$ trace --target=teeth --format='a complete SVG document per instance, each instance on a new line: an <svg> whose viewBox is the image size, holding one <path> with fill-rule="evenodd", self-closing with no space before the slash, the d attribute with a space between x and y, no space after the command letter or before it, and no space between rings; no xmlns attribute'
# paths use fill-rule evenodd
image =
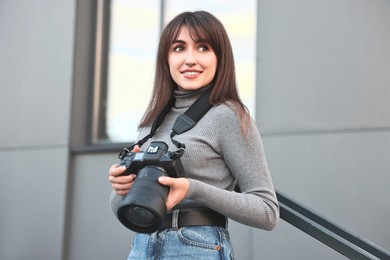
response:
<svg viewBox="0 0 390 260"><path fill-rule="evenodd" d="M184 72L185 75L193 76L199 74L198 72Z"/></svg>

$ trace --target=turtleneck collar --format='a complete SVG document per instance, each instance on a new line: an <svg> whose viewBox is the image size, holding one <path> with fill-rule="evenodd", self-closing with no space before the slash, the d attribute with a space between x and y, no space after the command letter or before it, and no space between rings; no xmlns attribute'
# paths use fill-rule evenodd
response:
<svg viewBox="0 0 390 260"><path fill-rule="evenodd" d="M175 103L175 108L185 108L191 106L194 101L203 93L208 89L212 87L212 84L206 86L196 90L174 90L174 96L176 100Z"/></svg>

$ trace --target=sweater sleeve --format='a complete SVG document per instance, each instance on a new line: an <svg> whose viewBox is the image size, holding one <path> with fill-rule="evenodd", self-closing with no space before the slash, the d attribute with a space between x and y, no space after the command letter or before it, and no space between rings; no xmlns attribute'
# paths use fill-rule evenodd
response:
<svg viewBox="0 0 390 260"><path fill-rule="evenodd" d="M190 187L186 198L197 201L210 208L240 223L266 230L272 230L277 224L279 217L279 208L267 161L265 155L262 141L258 130L252 119L246 126L246 138L242 133L241 127L236 114L232 109L227 106L222 106L218 117L217 137L221 155L226 165L235 179L237 184L240 188L240 192L230 191L222 189L198 180L190 179Z"/></svg>

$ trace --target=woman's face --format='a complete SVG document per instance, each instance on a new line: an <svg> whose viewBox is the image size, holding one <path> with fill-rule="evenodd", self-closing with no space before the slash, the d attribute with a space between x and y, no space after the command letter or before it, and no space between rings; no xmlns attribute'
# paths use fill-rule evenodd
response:
<svg viewBox="0 0 390 260"><path fill-rule="evenodd" d="M183 26L180 31L178 38L171 45L168 55L168 62L171 76L178 86L179 90L194 90L202 88L212 82L216 73L217 67L217 58L210 45L200 42L194 42L190 35L187 27Z"/></svg>

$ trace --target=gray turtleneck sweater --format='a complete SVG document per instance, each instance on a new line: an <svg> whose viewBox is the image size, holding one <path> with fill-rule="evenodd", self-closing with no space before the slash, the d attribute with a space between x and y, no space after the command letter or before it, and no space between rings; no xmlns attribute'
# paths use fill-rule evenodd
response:
<svg viewBox="0 0 390 260"><path fill-rule="evenodd" d="M228 102L211 108L197 124L190 130L173 138L186 145L186 150L181 159L186 175L190 183L188 192L184 201L175 208L184 208L204 206L214 210L240 223L267 230L274 229L279 217L279 207L266 159L261 138L253 120L246 126L247 142L242 133L239 120L232 106ZM181 92L175 91L176 103L153 137L140 148L147 149L151 141L163 141L167 143L170 151L178 150L171 142L170 135L172 127L177 117L184 112L199 96L199 91ZM113 191L110 203L115 214L122 198ZM150 127L140 129L139 138L145 137L150 131ZM240 193L233 191L237 182L241 191Z"/></svg>

